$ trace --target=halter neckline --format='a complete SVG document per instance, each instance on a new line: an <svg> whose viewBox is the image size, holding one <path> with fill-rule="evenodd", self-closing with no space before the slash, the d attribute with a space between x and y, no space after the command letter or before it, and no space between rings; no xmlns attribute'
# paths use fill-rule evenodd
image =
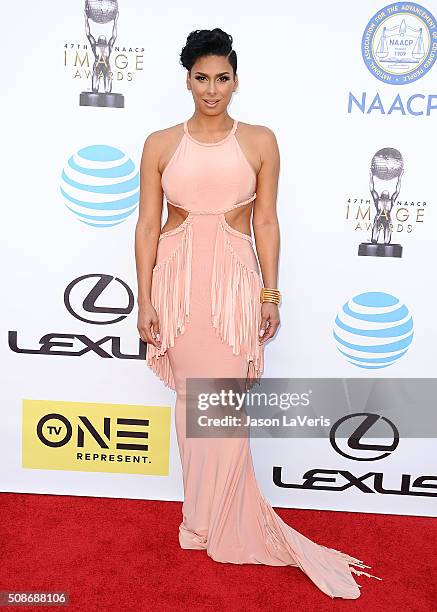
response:
<svg viewBox="0 0 437 612"><path fill-rule="evenodd" d="M184 131L188 138L197 144L204 146L214 146L219 145L227 141L235 132L238 124L238 120L234 119L233 121L233 125L229 133L222 139L218 141L214 142L203 142L196 139L189 132L187 124L188 120L184 120Z"/></svg>

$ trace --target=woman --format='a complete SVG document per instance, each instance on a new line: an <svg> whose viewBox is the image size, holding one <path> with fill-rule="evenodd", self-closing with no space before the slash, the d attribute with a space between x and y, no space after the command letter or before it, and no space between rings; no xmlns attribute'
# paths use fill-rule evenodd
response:
<svg viewBox="0 0 437 612"><path fill-rule="evenodd" d="M275 333L279 324L277 277L279 234L276 207L279 155L275 136L269 128L246 124L230 118L226 110L238 84L236 54L232 47L232 37L218 28L191 32L181 54L181 63L187 70L187 87L192 93L196 110L191 118L178 125L152 133L146 138L141 163L141 192L140 213L136 231L136 254L138 281L138 330L143 341L147 343L147 363L165 384L177 392L175 420L184 481L183 520L179 528L179 542L183 549L205 549L210 557L219 562L298 566L328 595L350 599L359 597L360 591L351 573L365 574L349 566L369 567L353 557L315 543L293 529L278 516L262 494L256 482L248 438L197 438L186 436L186 378L243 378L252 385L263 372L264 345ZM251 236L250 223L252 210L256 246L264 283L261 278ZM167 199L168 219L160 230L163 191Z"/></svg>

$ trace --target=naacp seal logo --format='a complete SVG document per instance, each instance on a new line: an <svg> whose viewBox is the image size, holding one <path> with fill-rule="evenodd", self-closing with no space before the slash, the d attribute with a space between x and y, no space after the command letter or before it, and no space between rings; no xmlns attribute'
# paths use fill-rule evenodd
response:
<svg viewBox="0 0 437 612"><path fill-rule="evenodd" d="M376 13L369 21L364 31L362 39L362 53L365 64L373 76L386 83L394 85L401 85L413 82L425 75L431 68L436 60L437 52L437 24L431 12L419 4L398 2L388 5Z"/></svg>

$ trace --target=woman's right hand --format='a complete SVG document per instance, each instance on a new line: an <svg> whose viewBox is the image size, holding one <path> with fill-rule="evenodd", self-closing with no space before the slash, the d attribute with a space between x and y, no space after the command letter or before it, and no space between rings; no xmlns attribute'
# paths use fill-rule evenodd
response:
<svg viewBox="0 0 437 612"><path fill-rule="evenodd" d="M152 344L159 349L161 341L159 335L160 331L158 316L156 311L152 304L149 304L138 307L138 317L137 328L141 339L146 343Z"/></svg>

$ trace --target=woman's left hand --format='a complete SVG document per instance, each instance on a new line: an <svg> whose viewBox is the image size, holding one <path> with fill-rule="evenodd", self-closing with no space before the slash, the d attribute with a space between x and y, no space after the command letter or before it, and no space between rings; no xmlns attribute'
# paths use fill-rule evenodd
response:
<svg viewBox="0 0 437 612"><path fill-rule="evenodd" d="M264 344L267 340L273 337L279 325L280 321L279 312L279 308L277 304L270 302L263 302L261 306L261 318L262 318L259 332L265 330L263 334L259 336L259 340L260 344Z"/></svg>

